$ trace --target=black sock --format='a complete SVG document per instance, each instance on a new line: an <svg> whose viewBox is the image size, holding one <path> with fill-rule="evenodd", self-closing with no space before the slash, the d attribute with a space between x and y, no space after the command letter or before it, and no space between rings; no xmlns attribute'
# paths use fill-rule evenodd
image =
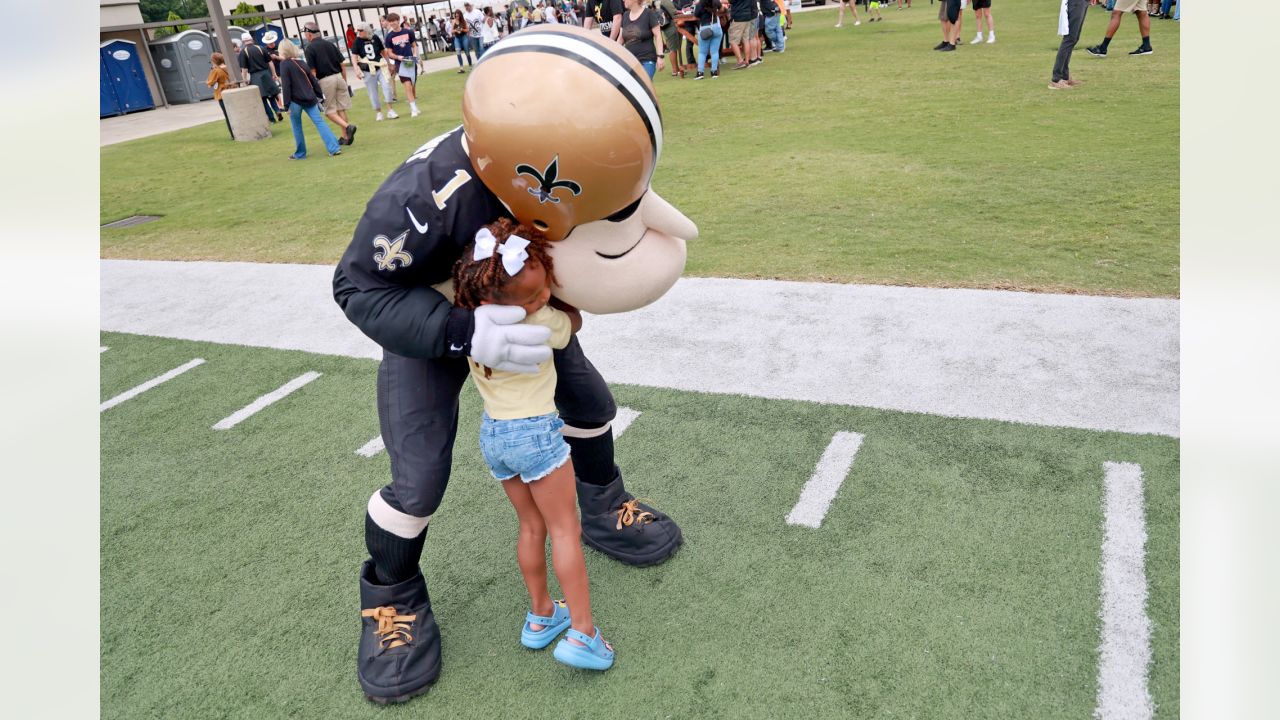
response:
<svg viewBox="0 0 1280 720"><path fill-rule="evenodd" d="M1101 44L1101 48L1105 53L1112 39L1108 37L1104 37L1104 39Z"/></svg>
<svg viewBox="0 0 1280 720"><path fill-rule="evenodd" d="M403 538L382 528L366 512L366 545L374 564L377 577L382 584L393 585L415 576L419 571L419 563L425 542L426 528L416 537L409 539Z"/></svg>
<svg viewBox="0 0 1280 720"><path fill-rule="evenodd" d="M613 481L619 472L614 462L614 446L612 430L609 430L599 435L588 438L564 437L571 449L571 458L573 462L575 474L580 481L591 485L604 486Z"/></svg>
<svg viewBox="0 0 1280 720"><path fill-rule="evenodd" d="M1143 36L1141 48L1145 49L1150 49L1150 43L1149 36Z"/></svg>

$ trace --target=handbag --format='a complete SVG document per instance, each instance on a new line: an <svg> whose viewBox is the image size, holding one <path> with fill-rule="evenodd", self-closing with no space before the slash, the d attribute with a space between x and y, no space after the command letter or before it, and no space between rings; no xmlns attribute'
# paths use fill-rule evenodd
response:
<svg viewBox="0 0 1280 720"><path fill-rule="evenodd" d="M701 27L699 31L699 37L701 40L710 41L714 36L712 25L708 24Z"/></svg>

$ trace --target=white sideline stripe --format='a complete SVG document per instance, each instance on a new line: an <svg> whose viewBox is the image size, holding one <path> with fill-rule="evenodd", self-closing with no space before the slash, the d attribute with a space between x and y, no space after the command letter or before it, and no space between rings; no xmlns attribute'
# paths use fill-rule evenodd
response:
<svg viewBox="0 0 1280 720"><path fill-rule="evenodd" d="M320 377L322 373L309 371L271 392L261 396L248 405L212 426L216 430L223 430L232 428L241 422Z"/></svg>
<svg viewBox="0 0 1280 720"><path fill-rule="evenodd" d="M100 413L124 402L152 388L184 373L206 362L203 358L196 358L159 376L143 383L100 404Z"/></svg>
<svg viewBox="0 0 1280 720"><path fill-rule="evenodd" d="M850 471L856 455L865 436L856 432L842 431L835 434L823 454L811 478L802 489L799 500L786 518L787 524L819 528L844 479Z"/></svg>
<svg viewBox="0 0 1280 720"><path fill-rule="evenodd" d="M1134 463L1105 462L1104 533L1102 552L1101 607L1102 634L1099 652L1097 706L1093 715L1100 720L1149 720L1154 715L1154 705L1148 689L1148 670L1151 660L1151 623L1146 611L1145 545L1147 537L1145 524L1142 468Z"/></svg>
<svg viewBox="0 0 1280 720"><path fill-rule="evenodd" d="M359 455L366 457L372 457L385 449L385 444L380 434L355 451Z"/></svg>
<svg viewBox="0 0 1280 720"><path fill-rule="evenodd" d="M110 347L104 346L100 346L100 354L106 352L109 348Z"/></svg>
<svg viewBox="0 0 1280 720"><path fill-rule="evenodd" d="M612 431L615 442L630 426L642 412L626 407L618 407L615 418L612 422Z"/></svg>

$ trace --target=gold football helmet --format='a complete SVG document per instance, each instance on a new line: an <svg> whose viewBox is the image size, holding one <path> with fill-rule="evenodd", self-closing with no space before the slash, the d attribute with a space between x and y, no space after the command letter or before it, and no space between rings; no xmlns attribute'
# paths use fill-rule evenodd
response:
<svg viewBox="0 0 1280 720"><path fill-rule="evenodd" d="M602 219L629 209L645 195L662 147L662 122L652 84L643 68L630 52L596 32L569 25L538 25L516 32L487 51L468 79L463 92L463 126L472 164L484 185L497 195L517 219L536 226L552 240L561 240L577 225Z"/></svg>

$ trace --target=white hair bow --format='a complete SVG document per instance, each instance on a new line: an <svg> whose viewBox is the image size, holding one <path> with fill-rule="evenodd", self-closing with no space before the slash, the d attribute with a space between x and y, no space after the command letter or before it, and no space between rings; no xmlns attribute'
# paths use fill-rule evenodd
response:
<svg viewBox="0 0 1280 720"><path fill-rule="evenodd" d="M505 242L499 245L494 235L486 228L482 228L476 233L473 260L480 260L492 257L496 250L502 257L502 264L509 276L514 276L520 272L529 256L525 248L529 245L529 241L516 235L510 235Z"/></svg>

